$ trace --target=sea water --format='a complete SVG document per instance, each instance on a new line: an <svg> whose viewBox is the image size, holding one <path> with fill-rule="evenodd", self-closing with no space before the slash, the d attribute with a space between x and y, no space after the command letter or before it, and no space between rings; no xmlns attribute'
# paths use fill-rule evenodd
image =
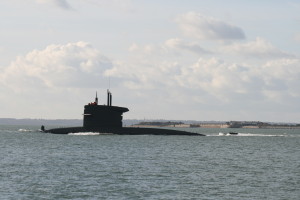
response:
<svg viewBox="0 0 300 200"><path fill-rule="evenodd" d="M229 199L233 200L256 199L300 199L300 130L294 129L204 129L198 128L186 130L205 134L209 137L181 136L159 136L147 135L129 136L88 133L64 135L47 134L38 132L38 127L22 126L0 126L0 193L1 199L128 199ZM233 136L228 136L226 132L237 132L240 134Z"/></svg>

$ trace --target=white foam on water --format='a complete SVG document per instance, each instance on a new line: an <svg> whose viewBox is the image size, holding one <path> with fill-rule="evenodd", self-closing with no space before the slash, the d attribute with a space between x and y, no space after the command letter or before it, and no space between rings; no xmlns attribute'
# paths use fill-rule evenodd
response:
<svg viewBox="0 0 300 200"><path fill-rule="evenodd" d="M33 130L24 129L20 129L17 131L22 132L33 132Z"/></svg>
<svg viewBox="0 0 300 200"><path fill-rule="evenodd" d="M239 134L233 134L220 132L219 131L218 135L205 135L208 136L236 136Z"/></svg>
<svg viewBox="0 0 300 200"><path fill-rule="evenodd" d="M258 134L244 133L238 133L238 136L243 136L250 137L248 136L252 137L250 136L261 137L285 137L288 135L281 135L267 134Z"/></svg>
<svg viewBox="0 0 300 200"><path fill-rule="evenodd" d="M68 133L68 135L72 135L79 136L84 135L82 136L93 135L110 135L113 133L106 133L92 132L79 132L75 133Z"/></svg>
<svg viewBox="0 0 300 200"><path fill-rule="evenodd" d="M99 133L93 132L78 132L76 133L68 133L68 135L79 135L77 136L84 135L82 136L89 135L99 135Z"/></svg>
<svg viewBox="0 0 300 200"><path fill-rule="evenodd" d="M231 136L238 137L236 136L247 137L287 137L291 135L283 134L278 135L272 134L262 134L256 133L258 134L248 133L241 133L235 134L225 133L219 132L218 135L214 134L208 134L205 136Z"/></svg>

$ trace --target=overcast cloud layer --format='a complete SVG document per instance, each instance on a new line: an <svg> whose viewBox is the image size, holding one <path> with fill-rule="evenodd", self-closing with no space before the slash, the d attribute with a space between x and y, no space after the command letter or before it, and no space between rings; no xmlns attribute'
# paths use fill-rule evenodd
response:
<svg viewBox="0 0 300 200"><path fill-rule="evenodd" d="M13 16L5 11L1 20L11 23L4 26L5 30L2 34L3 42L0 48L2 59L0 66L0 86L2 111L0 117L67 118L80 118L83 111L83 105L92 100L97 89L101 102L105 103L105 91L109 87L113 94L113 104L129 107L130 111L124 118L215 120L255 120L266 121L299 122L300 116L300 62L298 36L300 31L283 25L287 20L299 20L299 15L294 14L294 8L284 3L285 7L290 9L290 13L280 20L271 9L261 13L252 7L250 11L242 5L238 5L242 11L233 11L230 4L219 8L220 14L216 14L213 9L215 5L213 2L203 10L198 8L202 3L189 2L183 5L175 1L173 10L167 14L158 9L155 17L149 14L157 8L168 7L165 3L135 3L128 1L119 4L117 0L107 4L101 1L32 0L29 6ZM3 8L18 9L18 0L7 3L1 3ZM276 27L268 23L273 17L282 25L281 33L276 31ZM257 15L256 19L250 18L251 11ZM278 39L287 37L284 44ZM36 9L45 10L45 15ZM53 14L53 18L48 17L49 12ZM278 4L278 9L284 5Z"/></svg>

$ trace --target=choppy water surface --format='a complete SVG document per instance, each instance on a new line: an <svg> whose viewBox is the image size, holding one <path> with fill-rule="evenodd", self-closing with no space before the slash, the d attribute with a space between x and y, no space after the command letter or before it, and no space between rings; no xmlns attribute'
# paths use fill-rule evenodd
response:
<svg viewBox="0 0 300 200"><path fill-rule="evenodd" d="M300 199L300 130L240 129L189 129L192 131L206 134L210 137L180 136L130 136L85 134L81 135L55 135L36 132L37 127L0 126L0 149L1 153L0 190L1 199L215 199ZM228 131L240 132L238 136L225 136Z"/></svg>

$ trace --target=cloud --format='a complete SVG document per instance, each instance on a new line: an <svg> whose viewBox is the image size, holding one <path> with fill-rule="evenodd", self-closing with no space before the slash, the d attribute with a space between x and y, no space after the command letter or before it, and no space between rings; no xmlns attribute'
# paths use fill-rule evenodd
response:
<svg viewBox="0 0 300 200"><path fill-rule="evenodd" d="M300 43L300 33L296 33L294 36L294 40L299 43Z"/></svg>
<svg viewBox="0 0 300 200"><path fill-rule="evenodd" d="M54 0L54 3L58 6L65 9L70 9L71 7L66 0Z"/></svg>
<svg viewBox="0 0 300 200"><path fill-rule="evenodd" d="M36 0L36 2L41 3L53 4L54 5L59 7L60 8L68 10L68 9L72 9L72 8L68 2L66 1L68 0Z"/></svg>
<svg viewBox="0 0 300 200"><path fill-rule="evenodd" d="M94 5L101 7L107 8L111 8L115 9L119 11L134 11L133 5L131 0L108 0L110 1L104 0L84 0L82 1L87 2Z"/></svg>
<svg viewBox="0 0 300 200"><path fill-rule="evenodd" d="M142 58L130 63L122 63L115 65L113 69L105 71L112 77L118 78L122 86L127 93L126 98L132 97L132 106L136 112L147 113L139 116L142 117L150 115L156 118L168 116L169 119L179 119L183 117L191 119L202 119L206 120L210 119L243 120L261 120L260 115L265 112L265 119L279 119L282 117L276 116L267 116L272 113L287 112L291 114L299 108L297 101L300 99L300 92L298 88L300 78L299 71L296 67L300 61L296 59L274 60L258 66L228 62L217 58L201 58L191 64L181 62L161 61L153 61ZM290 72L294 72L293 76Z"/></svg>
<svg viewBox="0 0 300 200"><path fill-rule="evenodd" d="M277 100L275 101L284 100L290 97L296 98L300 99L300 92L299 88L300 82L300 60L295 58L293 59L284 59L272 60L265 63L261 68L262 78L264 81L264 86L263 91L268 97L270 99ZM274 98L275 93L278 99Z"/></svg>
<svg viewBox="0 0 300 200"><path fill-rule="evenodd" d="M297 88L300 83L300 67L299 69L300 60L295 58L272 59L262 64L258 65L243 63L228 62L214 57L208 58L199 58L196 62L189 64L179 61L169 61L162 59L154 60L150 60L146 57L136 57L135 61L118 63L111 69L105 70L108 76L119 78L120 84L129 89L136 91L135 93L150 95L148 98L153 95L152 91L156 90L157 94L161 87L165 93L161 94L166 98L171 99L173 104L187 103L188 102L192 104L199 103L203 105L222 105L231 110L235 107L244 110L246 106L252 109L264 109L264 107L284 105L289 102L299 100L300 96L300 90ZM161 54L163 58L167 54ZM290 104L295 106L297 104Z"/></svg>
<svg viewBox="0 0 300 200"><path fill-rule="evenodd" d="M131 52L139 50L139 46L135 43L134 43L127 49Z"/></svg>
<svg viewBox="0 0 300 200"><path fill-rule="evenodd" d="M212 58L206 59L200 58L197 62L187 67L183 68L180 75L176 76L176 80L179 85L184 88L197 91L198 90L202 91L203 94L208 94L212 97L209 101L213 100L215 102L217 101L222 104L227 103L234 101L237 96L241 99L246 98L254 93L258 94L257 98L260 98L259 91L255 91L262 82L259 77L255 76L252 71L251 67L235 63L227 63L224 61L216 58Z"/></svg>
<svg viewBox="0 0 300 200"><path fill-rule="evenodd" d="M170 56L168 51L163 51L163 47L176 48L180 51L186 51L182 46L184 42L178 39L171 39L160 45L152 45L140 46L134 43L131 47L132 51L128 57L122 60L111 60L101 54L101 52L89 44L84 42L69 43L62 45L50 45L41 50L34 50L23 56L20 56L8 66L0 69L0 91L9 95L0 101L6 103L10 101L9 97L16 95L27 98L26 104L32 104L31 95L43 102L43 97L35 97L41 93L52 99L50 103L55 104L57 110L66 110L62 112L74 114L76 112L67 107L68 101L61 102L57 100L67 99L71 101L93 94L87 92L107 85L107 77L111 77L114 83L113 93L122 94L122 101L120 105L128 106L134 110L132 117L154 116L153 118L163 117L167 113L167 118L181 118L177 113L182 113L184 118L197 119L208 119L207 117L213 116L209 119L218 119L218 114L231 113L237 113L239 119L243 114L253 112L252 116L270 109L273 113L275 108L285 110L281 112L293 112L299 109L298 103L300 98L300 91L298 87L300 83L300 60L296 58L272 58L259 64L250 64L246 61L242 63L216 58L214 54L209 54L204 57L198 55L196 60L188 62L181 57ZM50 112L46 102L34 108L35 112ZM235 118L223 116L222 119L230 120ZM22 109L21 101L18 101L18 109ZM152 51L143 50L147 47L151 47ZM78 103L80 113L82 101ZM57 115L53 112L52 116Z"/></svg>
<svg viewBox="0 0 300 200"><path fill-rule="evenodd" d="M170 39L165 42L165 46L172 49L176 49L188 51L192 52L196 54L210 54L211 52L207 50L206 50L199 45L194 43L186 43L181 40L182 39L177 38L173 38L171 39Z"/></svg>
<svg viewBox="0 0 300 200"><path fill-rule="evenodd" d="M38 118L42 117L53 118L81 118L82 106L83 102L87 103L93 98L95 91L102 88L106 89L108 85L108 78L104 74L105 70L112 68L113 64L111 60L101 54L101 52L86 42L77 42L65 44L52 44L41 50L34 50L23 56L17 57L10 65L0 68L0 90L2 94L1 103L7 105L1 114L7 117L31 117Z"/></svg>
<svg viewBox="0 0 300 200"><path fill-rule="evenodd" d="M234 102L236 97L239 96L239 101L249 101L249 99L254 97L258 100L277 101L283 103L285 99L291 98L300 97L300 91L297 85L300 85L300 70L298 66L300 63L300 59L282 59L269 61L261 66L244 65L232 63L227 63L221 60L214 58L209 59L200 59L194 64L186 68L182 69L182 73L177 78L178 83L183 87L193 89L200 89L224 101ZM276 97L268 95L275 93L278 95Z"/></svg>
<svg viewBox="0 0 300 200"><path fill-rule="evenodd" d="M3 71L0 76L1 78L1 82L10 88L16 91L25 91L44 88L70 88L93 87L102 84L105 78L103 77L104 71L112 67L112 62L89 44L84 42L78 42L76 43L70 43L63 45L50 45L42 50L33 50L24 56L20 56L7 67Z"/></svg>
<svg viewBox="0 0 300 200"><path fill-rule="evenodd" d="M255 58L268 58L266 59L272 58L293 57L295 57L292 55L284 52L274 46L270 43L263 39L257 36L256 40L248 42L243 43L239 43L237 42L233 44L221 47L220 49L221 53L238 55L247 56Z"/></svg>
<svg viewBox="0 0 300 200"><path fill-rule="evenodd" d="M203 49L192 49L193 45L186 43L180 39L176 38L170 39L166 41L161 45L152 45L152 54L143 50L145 47L134 44L130 47L132 55L130 60L116 64L110 69L106 70L106 75L119 78L120 84L130 89L141 93L159 88L163 88L167 91L168 95L181 93L182 95L191 92L188 96L196 102L207 104L215 103L230 106L241 104L241 102L248 102L249 105L260 104L271 105L275 102L282 104L297 99L299 100L300 95L300 91L297 87L300 83L300 68L297 67L300 63L299 59L282 51L263 39L258 37L255 41L240 43L236 43L222 47L222 53L225 58L230 54L240 55L258 58L264 58L258 62L254 62L245 59L241 62L234 60L231 61L218 58L213 54L203 53ZM198 56L188 57L193 59L198 58L195 62L186 61L185 56L179 57L171 57L169 52L175 49L179 54L184 51L194 52ZM165 47L169 51L162 51ZM181 98L174 98L178 100Z"/></svg>
<svg viewBox="0 0 300 200"><path fill-rule="evenodd" d="M165 56L165 60L169 60L169 57L179 56L183 57L182 55L185 53L193 53L191 54L195 56L204 55L209 55L214 53L202 47L197 43L188 42L181 40L183 39L176 38L172 38L167 40L164 43L157 45L152 44L140 45L133 43L128 49L129 52L137 54L143 56L147 54L149 56L154 57L159 56L158 60L163 53Z"/></svg>
<svg viewBox="0 0 300 200"><path fill-rule="evenodd" d="M245 39L245 35L242 29L238 27L222 21L209 17L204 16L198 13L192 12L188 12L188 13L181 15L177 17L176 21L181 29L187 36L191 36L191 37L203 40L230 40Z"/></svg>

